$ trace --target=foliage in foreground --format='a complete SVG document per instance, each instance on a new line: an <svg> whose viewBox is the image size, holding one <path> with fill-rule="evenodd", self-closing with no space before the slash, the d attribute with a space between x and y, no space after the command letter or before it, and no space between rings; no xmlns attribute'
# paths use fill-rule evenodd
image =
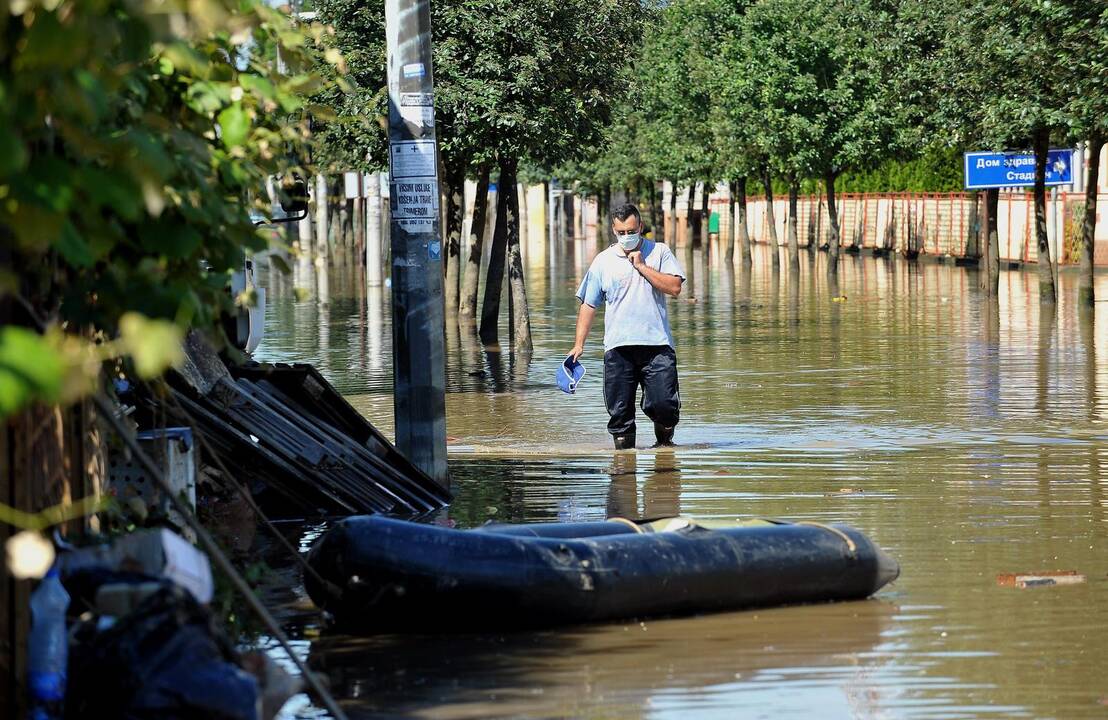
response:
<svg viewBox="0 0 1108 720"><path fill-rule="evenodd" d="M30 401L65 402L89 391L103 360L129 355L142 376L155 376L178 357L183 329L191 326L218 331L220 315L234 310L228 280L247 252L265 249L269 240L254 227L250 211L269 212L265 178L296 171L307 135L306 99L319 89L317 50L325 31L321 26L295 27L288 17L254 0L191 0L187 3L146 0L18 0L0 8L0 232L0 286L7 317L19 325L0 328L0 417ZM338 52L330 51L327 61L341 63Z"/></svg>

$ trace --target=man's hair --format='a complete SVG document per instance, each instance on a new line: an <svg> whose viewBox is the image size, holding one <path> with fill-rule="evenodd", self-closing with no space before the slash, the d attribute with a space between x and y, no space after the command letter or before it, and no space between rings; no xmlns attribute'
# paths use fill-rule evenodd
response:
<svg viewBox="0 0 1108 720"><path fill-rule="evenodd" d="M641 215L638 209L634 204L627 203L615 206L612 210L611 215L612 220L626 221L631 215L635 216L637 220L641 221Z"/></svg>

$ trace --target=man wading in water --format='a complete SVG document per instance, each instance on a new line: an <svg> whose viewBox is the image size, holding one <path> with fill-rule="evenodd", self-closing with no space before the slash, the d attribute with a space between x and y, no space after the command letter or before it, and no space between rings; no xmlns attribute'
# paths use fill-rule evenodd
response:
<svg viewBox="0 0 1108 720"><path fill-rule="evenodd" d="M575 345L569 355L576 361L582 353L598 306L603 299L606 305L604 343L604 399L610 418L608 427L617 449L634 448L636 439L635 402L638 386L643 387L642 410L654 423L656 447L673 445L674 430L679 418L680 401L674 341L669 327L665 296L678 297L685 279L681 265L666 246L643 238L640 213L634 205L624 204L612 210L612 226L617 242L595 257L576 294L581 303L577 320Z"/></svg>

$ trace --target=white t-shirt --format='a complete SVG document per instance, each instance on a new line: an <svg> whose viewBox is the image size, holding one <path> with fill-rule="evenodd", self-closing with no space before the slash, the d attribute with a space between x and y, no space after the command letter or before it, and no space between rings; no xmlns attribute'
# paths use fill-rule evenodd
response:
<svg viewBox="0 0 1108 720"><path fill-rule="evenodd" d="M636 270L617 244L613 244L594 258L576 294L579 300L593 307L599 307L601 300L605 302L605 318L604 351L626 345L675 346L669 326L665 295L654 288L644 276ZM684 269L666 245L644 239L640 249L646 264L655 270L685 279Z"/></svg>

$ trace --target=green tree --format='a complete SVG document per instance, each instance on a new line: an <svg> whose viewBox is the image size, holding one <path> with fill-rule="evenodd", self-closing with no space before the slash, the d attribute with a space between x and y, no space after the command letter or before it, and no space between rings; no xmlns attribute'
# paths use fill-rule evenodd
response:
<svg viewBox="0 0 1108 720"><path fill-rule="evenodd" d="M249 211L270 212L263 188L269 175L294 172L308 130L305 97L320 87L312 51L325 30L320 26L294 28L288 18L260 3L204 0L189 4L189 13L170 14L160 3L100 0L80 3L28 2L6 7L0 18L0 245L4 318L32 329L5 327L0 333L0 393L5 413L30 400L65 401L92 389L102 360L130 354L140 375L155 375L179 355L182 330L191 326L218 331L220 315L235 310L228 286L231 272L242 265L244 251L265 249L269 241L253 225ZM279 74L270 58L280 51L285 71Z"/></svg>
<svg viewBox="0 0 1108 720"><path fill-rule="evenodd" d="M954 144L998 149L1033 150L1036 159L1033 172L1034 186L1040 301L1052 305L1056 299L1051 255L1047 240L1044 179L1048 148L1052 141L1086 138L1095 144L1103 129L1104 94L1103 65L1096 58L1097 35L1103 36L1103 9L1089 3L1018 0L997 5L979 0L963 0L954 6L931 0L932 11L942 5L941 37L930 57L930 71L925 75L937 85L934 101L936 124L945 129ZM994 227L986 233L989 263L986 290L995 295L999 272ZM995 217L996 191L989 191L986 199L990 217ZM1091 290L1091 280L1084 284Z"/></svg>
<svg viewBox="0 0 1108 720"><path fill-rule="evenodd" d="M515 348L529 352L531 343L525 290L518 246L519 228L518 208L512 210L515 171L521 162L547 169L586 156L587 150L600 144L611 121L613 102L621 96L620 70L629 60L650 10L635 0L523 0L445 0L432 6L433 58L436 89L436 128L447 181L448 217L460 217L460 193L451 191L469 172L484 176L485 169L499 167L501 174L498 215L507 218L510 225L495 235L480 333L487 343L496 343L500 273L507 262L515 312ZM383 23L378 21L378 10L352 0L322 0L318 5L324 18L336 26L336 46L350 57L351 73L356 86L352 97L335 104L341 126L365 136L360 147L372 153L380 130L350 111L370 104L384 93ZM447 283L447 295L458 295L457 269L460 265L460 221L447 231L447 269L455 268ZM475 310L477 285L466 280L466 290L475 296L459 299L460 308ZM481 254L470 251L467 274L478 272L472 260Z"/></svg>
<svg viewBox="0 0 1108 720"><path fill-rule="evenodd" d="M1065 111L1069 124L1067 141L1085 141L1085 153L1088 163L1085 181L1086 195L1082 228L1078 298L1080 306L1088 308L1094 306L1093 256L1098 194L1099 159L1108 137L1108 14L1099 5L1078 0L1061 0L1057 7L1063 18L1059 47L1055 50L1062 71L1068 73L1064 86L1067 92Z"/></svg>
<svg viewBox="0 0 1108 720"><path fill-rule="evenodd" d="M654 171L656 177L667 178L672 182L675 193L679 186L688 186L689 209L687 219L689 238L694 245L700 243L700 218L707 206L707 193L718 176L718 151L710 115L713 102L709 86L690 73L703 67L705 54L711 51L705 45L711 38L712 4L704 0L688 0L667 5L646 39L636 69L637 91L629 100L645 119L639 126L638 139L647 155L643 165ZM694 212L693 201L695 187L698 181L704 181L705 191L701 214Z"/></svg>
<svg viewBox="0 0 1108 720"><path fill-rule="evenodd" d="M825 164L833 159L833 151L820 145L833 141L835 110L831 73L841 58L836 55L839 46L814 13L819 11L805 3L780 3L760 2L751 7L744 18L745 64L749 71L747 82L750 99L763 121L756 126L754 142L764 160L763 176L766 186L771 171L784 178L789 195L788 249L791 269L799 269L796 207L800 181L819 170L821 148ZM810 27L814 32L803 32Z"/></svg>
<svg viewBox="0 0 1108 720"><path fill-rule="evenodd" d="M748 178L758 177L769 163L765 145L759 141L761 129L765 127L766 116L755 92L754 56L747 39L745 14L749 4L715 0L713 29L718 39L716 53L701 68L700 74L709 87L715 100L710 115L716 146L721 149L718 156L720 174L729 184L729 215L733 226L727 242L726 259L732 261L737 242L743 264L749 266L752 261L746 206Z"/></svg>

